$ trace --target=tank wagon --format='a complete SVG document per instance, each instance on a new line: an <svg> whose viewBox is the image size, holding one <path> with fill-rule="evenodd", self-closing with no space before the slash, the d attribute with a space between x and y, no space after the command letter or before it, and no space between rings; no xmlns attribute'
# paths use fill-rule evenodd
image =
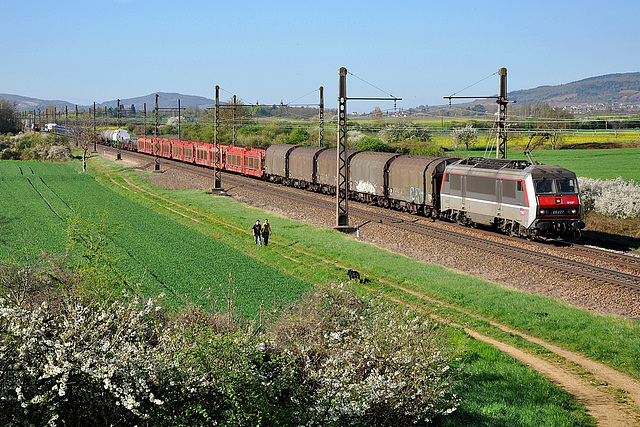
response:
<svg viewBox="0 0 640 427"><path fill-rule="evenodd" d="M497 159L463 159L446 167L440 195L441 199L441 217L466 225L483 224L493 226L508 234L528 237L545 236L576 235L585 225L582 219L582 206L575 173L559 166L534 164L519 160Z"/></svg>
<svg viewBox="0 0 640 427"><path fill-rule="evenodd" d="M129 134L126 130L122 129L104 129L99 132L98 136L100 140L103 144L111 145L129 150L133 149L131 138Z"/></svg>

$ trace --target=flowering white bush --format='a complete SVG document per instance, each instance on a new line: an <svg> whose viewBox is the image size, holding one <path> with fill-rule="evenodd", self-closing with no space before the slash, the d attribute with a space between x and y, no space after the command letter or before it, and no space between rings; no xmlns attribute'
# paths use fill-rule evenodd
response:
<svg viewBox="0 0 640 427"><path fill-rule="evenodd" d="M55 312L45 303L34 309L8 304L6 299L0 299L0 357L2 361L0 393L0 407L13 406L19 411L3 411L5 416L11 416L14 423L23 416L22 422L37 425L57 425L72 421L79 421L89 424L101 419L114 424L119 420L132 420L131 416L144 418L143 406L163 404L156 398L158 373L176 367L168 358L153 350L154 346L149 345L149 340L160 341L166 339L166 333L156 329L151 317L156 308L152 299L143 305L136 299L127 304L115 302L109 307L87 306L68 298Z"/></svg>
<svg viewBox="0 0 640 427"><path fill-rule="evenodd" d="M455 150L462 146L467 150L473 147L477 141L477 129L472 126L471 124L467 124L464 128L455 128L450 131L450 135L452 136L452 148Z"/></svg>
<svg viewBox="0 0 640 427"><path fill-rule="evenodd" d="M319 292L309 305L303 304L297 314L283 320L287 327L276 331L275 341L300 358L304 366L308 382L313 385L310 425L400 425L421 424L433 421L436 416L447 415L455 411L459 403L452 391L457 370L452 368L453 355L447 351L446 340L443 332L432 320L404 312L379 298L371 299L360 297L340 284Z"/></svg>
<svg viewBox="0 0 640 427"><path fill-rule="evenodd" d="M624 219L634 218L640 216L640 186L633 181L626 181L619 177L614 180L604 180L579 177L578 180L582 201L586 211L592 210L602 215Z"/></svg>
<svg viewBox="0 0 640 427"><path fill-rule="evenodd" d="M75 278L72 286L54 289L53 285L68 276L49 265L33 268L0 263L0 425L239 425L340 425L376 426L422 424L455 411L459 402L452 392L457 369L450 366L454 356L447 350L448 339L433 321L404 312L380 299L361 298L341 284L319 290L288 311L274 325L248 325L228 312L212 314L192 305L172 317L160 310L153 298L145 301L129 295L107 303L80 298L75 287L82 284Z"/></svg>

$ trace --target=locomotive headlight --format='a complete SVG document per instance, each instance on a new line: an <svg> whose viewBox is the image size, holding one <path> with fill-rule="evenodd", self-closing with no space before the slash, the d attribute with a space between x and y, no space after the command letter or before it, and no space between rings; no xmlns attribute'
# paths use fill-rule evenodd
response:
<svg viewBox="0 0 640 427"><path fill-rule="evenodd" d="M541 214L539 215L544 215L546 214L546 210L544 209L540 209L539 213Z"/></svg>
<svg viewBox="0 0 640 427"><path fill-rule="evenodd" d="M570 212L572 214L577 214L577 209L571 209Z"/></svg>

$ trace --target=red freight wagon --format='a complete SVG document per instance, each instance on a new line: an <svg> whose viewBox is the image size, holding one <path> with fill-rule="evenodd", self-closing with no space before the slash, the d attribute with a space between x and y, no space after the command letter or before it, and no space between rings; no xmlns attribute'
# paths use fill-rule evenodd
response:
<svg viewBox="0 0 640 427"><path fill-rule="evenodd" d="M162 157L168 158L172 158L171 155L172 155L171 150L171 145L172 141L168 139L164 138L158 138L157 141L157 146L153 148L156 153Z"/></svg>
<svg viewBox="0 0 640 427"><path fill-rule="evenodd" d="M265 150L246 147L229 146L226 150L226 165L225 169L247 175L262 177L265 154Z"/></svg>
<svg viewBox="0 0 640 427"><path fill-rule="evenodd" d="M152 147L152 142L151 138L138 137L137 142L137 151L149 154L153 154Z"/></svg>
<svg viewBox="0 0 640 427"><path fill-rule="evenodd" d="M214 159L218 168L223 168L224 162L224 154L228 146L224 145L220 145L220 148L216 154L214 147L214 144L211 143L198 142L194 143L195 159L195 163L212 167L214 166ZM222 151L223 155L221 163L220 159L220 150Z"/></svg>
<svg viewBox="0 0 640 427"><path fill-rule="evenodd" d="M195 155L195 163L198 164L208 166L213 166L212 161L214 157L214 144L199 142L194 143Z"/></svg>
<svg viewBox="0 0 640 427"><path fill-rule="evenodd" d="M185 162L194 163L194 158L193 154L194 152L194 144L192 141L188 141L172 140L171 142L172 158L180 160Z"/></svg>

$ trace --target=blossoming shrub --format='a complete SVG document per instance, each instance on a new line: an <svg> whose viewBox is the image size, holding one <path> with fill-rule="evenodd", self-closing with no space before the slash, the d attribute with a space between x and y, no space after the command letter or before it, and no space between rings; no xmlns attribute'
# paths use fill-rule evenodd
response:
<svg viewBox="0 0 640 427"><path fill-rule="evenodd" d="M593 211L602 215L622 219L636 218L640 216L640 186L633 181L626 181L619 177L614 180L604 180L579 177L578 179L582 200L586 211Z"/></svg>
<svg viewBox="0 0 640 427"><path fill-rule="evenodd" d="M361 298L341 285L326 288L305 298L269 326L244 322L231 312L211 313L192 305L175 314L162 311L154 300L131 296L97 298L77 292L82 280L59 268L32 268L0 262L0 425L308 425L407 425L425 422L454 411L458 403L452 391L455 370L449 367L453 355L446 350L446 335L431 321L406 313L379 299Z"/></svg>
<svg viewBox="0 0 640 427"><path fill-rule="evenodd" d="M341 284L322 289L305 300L280 319L273 332L276 347L297 356L311 390L307 423L314 425L403 425L422 424L432 421L437 417L453 413L459 402L452 391L456 370L451 368L454 355L449 349L444 332L432 320L411 314L379 298L372 299L358 296Z"/></svg>
<svg viewBox="0 0 640 427"><path fill-rule="evenodd" d="M65 423L79 425L114 424L118 422L132 423L144 416L147 406L162 404L155 396L161 393L157 389L159 373L173 368L170 361L154 350L150 340L163 340L167 338L148 317L156 307L151 299L141 307L137 298L128 303L114 302L110 307L87 306L71 298L52 311L46 302L34 309L8 304L6 299L0 299L0 356L2 360L0 395L0 419L3 425L61 425Z"/></svg>

